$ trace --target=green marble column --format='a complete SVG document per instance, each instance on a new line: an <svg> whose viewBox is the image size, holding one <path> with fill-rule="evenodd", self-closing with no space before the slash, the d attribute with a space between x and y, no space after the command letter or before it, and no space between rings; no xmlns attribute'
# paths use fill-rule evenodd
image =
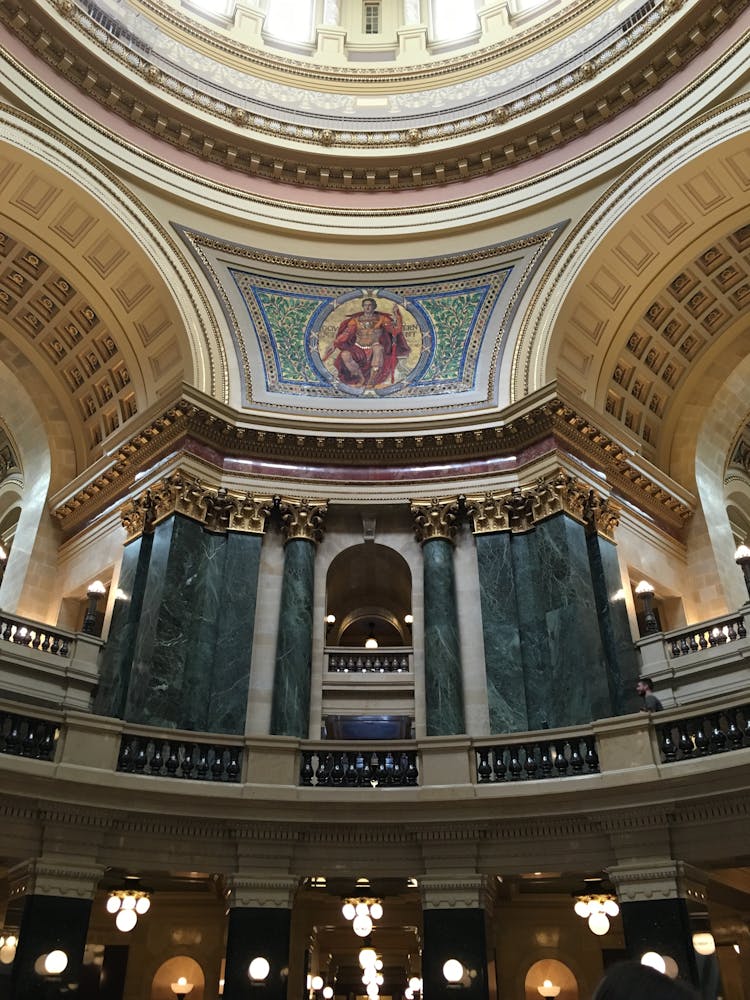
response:
<svg viewBox="0 0 750 1000"><path fill-rule="evenodd" d="M299 503L282 501L280 505L283 529L286 538L278 628L271 719L271 735L286 735L306 739L309 735L309 715L310 701L315 548L323 533L324 506L311 506L304 502Z"/></svg>
<svg viewBox="0 0 750 1000"><path fill-rule="evenodd" d="M465 733L463 684L453 556L453 542L458 511L458 501L437 502L432 503L414 502L412 506L417 539L422 543L424 588L425 699L426 703L426 727L428 736L455 735Z"/></svg>

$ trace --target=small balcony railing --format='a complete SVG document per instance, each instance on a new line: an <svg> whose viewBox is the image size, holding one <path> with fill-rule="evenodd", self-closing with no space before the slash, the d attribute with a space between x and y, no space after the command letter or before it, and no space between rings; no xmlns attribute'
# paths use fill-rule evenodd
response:
<svg viewBox="0 0 750 1000"><path fill-rule="evenodd" d="M715 620L708 624L704 623L695 625L688 629L669 633L666 640L671 656L675 658L714 648L746 638L747 634L743 615L736 614L725 619Z"/></svg>
<svg viewBox="0 0 750 1000"><path fill-rule="evenodd" d="M478 783L498 783L561 778L577 775L599 773L599 763L595 736L591 734L571 734L539 738L523 737L517 740L506 737L498 739L492 746L476 747L476 770Z"/></svg>
<svg viewBox="0 0 750 1000"><path fill-rule="evenodd" d="M403 647L381 648L373 651L355 648L326 647L325 652L328 673L385 673L394 674L411 672L412 649Z"/></svg>

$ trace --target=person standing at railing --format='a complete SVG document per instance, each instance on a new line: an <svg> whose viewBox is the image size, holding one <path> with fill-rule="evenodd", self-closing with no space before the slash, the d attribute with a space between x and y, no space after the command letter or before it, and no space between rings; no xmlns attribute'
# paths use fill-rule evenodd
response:
<svg viewBox="0 0 750 1000"><path fill-rule="evenodd" d="M643 700L643 705L641 711L653 712L662 711L663 706L660 700L653 692L653 684L651 678L647 677L643 677L638 680L636 687L636 692Z"/></svg>

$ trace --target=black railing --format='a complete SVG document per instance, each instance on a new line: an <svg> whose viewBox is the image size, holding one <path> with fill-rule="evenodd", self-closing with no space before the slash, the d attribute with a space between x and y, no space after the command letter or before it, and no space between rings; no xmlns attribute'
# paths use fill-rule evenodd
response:
<svg viewBox="0 0 750 1000"><path fill-rule="evenodd" d="M716 755L750 746L750 704L695 715L661 724L655 723L659 740L659 746L663 763Z"/></svg>
<svg viewBox="0 0 750 1000"><path fill-rule="evenodd" d="M58 723L0 710L0 753L46 761L50 761L54 758L59 732Z"/></svg>
<svg viewBox="0 0 750 1000"><path fill-rule="evenodd" d="M212 743L199 743L184 739L165 739L124 734L122 738L117 766L117 770L122 772L173 778L237 783L241 775L242 747Z"/></svg>
<svg viewBox="0 0 750 1000"><path fill-rule="evenodd" d="M397 750L327 750L322 748L303 752L300 771L300 785L324 787L405 787L418 785L417 751Z"/></svg>
<svg viewBox="0 0 750 1000"><path fill-rule="evenodd" d="M2 615L0 619L0 637L5 641L65 657L70 654L70 642L69 637L63 634L49 630L45 625L25 623L21 620Z"/></svg>
<svg viewBox="0 0 750 1000"><path fill-rule="evenodd" d="M739 615L706 625L698 625L668 638L671 655L674 658L710 648L714 648L747 636L743 615Z"/></svg>
<svg viewBox="0 0 750 1000"><path fill-rule="evenodd" d="M361 672L378 673L401 673L410 672L409 658L406 653L381 653L377 654L344 652L338 653L329 652L328 657L328 671L342 673L357 673Z"/></svg>
<svg viewBox="0 0 750 1000"><path fill-rule="evenodd" d="M594 735L498 744L493 747L476 748L477 783L496 783L568 777L599 772L599 763Z"/></svg>

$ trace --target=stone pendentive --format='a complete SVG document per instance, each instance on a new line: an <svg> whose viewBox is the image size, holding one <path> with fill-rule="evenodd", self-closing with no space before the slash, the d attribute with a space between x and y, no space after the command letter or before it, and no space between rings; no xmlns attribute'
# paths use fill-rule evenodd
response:
<svg viewBox="0 0 750 1000"><path fill-rule="evenodd" d="M612 562L611 539L617 520L618 506L561 470L528 487L466 499L465 508L473 520L478 560L490 726L492 733L521 731L578 724L626 710L626 691L634 680L635 656L623 609L613 599L616 564Z"/></svg>

